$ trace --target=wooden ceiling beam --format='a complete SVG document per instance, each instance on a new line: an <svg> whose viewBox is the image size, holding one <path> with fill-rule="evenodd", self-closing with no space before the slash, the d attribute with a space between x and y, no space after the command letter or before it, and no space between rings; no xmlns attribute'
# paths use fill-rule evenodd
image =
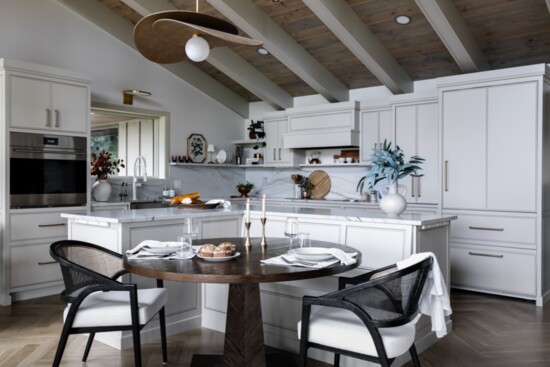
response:
<svg viewBox="0 0 550 367"><path fill-rule="evenodd" d="M465 23L461 15L456 7L451 0L415 0L415 1L434 29L460 68L464 72L471 72L489 70L490 67L482 52Z"/></svg>
<svg viewBox="0 0 550 367"><path fill-rule="evenodd" d="M270 105L277 109L283 109L293 107L293 101L292 96L285 91L259 71L238 55L226 47L212 48L209 56L206 61L233 80L252 93ZM177 10L179 9L167 0L121 0L127 5L137 12L144 16L160 11Z"/></svg>
<svg viewBox="0 0 550 367"><path fill-rule="evenodd" d="M317 92L331 102L349 101L349 89L326 69L321 64L257 6L248 0L206 0L216 9L252 38L262 41L269 52Z"/></svg>
<svg viewBox="0 0 550 367"><path fill-rule="evenodd" d="M249 103L244 99L205 73L189 62L182 62L177 64L161 65L161 66L173 73L198 90L245 118L248 118L249 112ZM125 20L109 9L97 1L83 0L57 0L108 33L117 38L131 48L136 49L133 39L133 27L131 23Z"/></svg>
<svg viewBox="0 0 550 367"><path fill-rule="evenodd" d="M372 73L372 74L394 94L413 92L414 87L413 81L407 73L381 43L360 18L347 3L343 1L325 0L304 0L304 2L312 11L340 40Z"/></svg>

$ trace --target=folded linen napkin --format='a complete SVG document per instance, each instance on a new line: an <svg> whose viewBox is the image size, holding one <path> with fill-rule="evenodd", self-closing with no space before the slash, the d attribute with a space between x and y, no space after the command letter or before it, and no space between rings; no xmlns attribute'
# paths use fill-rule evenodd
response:
<svg viewBox="0 0 550 367"><path fill-rule="evenodd" d="M212 200L208 200L205 204L213 204L217 203L220 206L227 209L231 208L231 202L227 200L219 199L210 199Z"/></svg>
<svg viewBox="0 0 550 367"><path fill-rule="evenodd" d="M445 317L452 314L450 300L444 279L441 273L436 256L432 252L416 253L408 258L396 263L398 269L402 269L419 262L430 256L433 258L432 268L426 281L422 294L419 309L421 313L431 317L432 331L435 331L438 338L444 337L447 333Z"/></svg>
<svg viewBox="0 0 550 367"><path fill-rule="evenodd" d="M355 253L348 254L341 250L336 248L326 248L326 253L331 254L336 258L344 265L350 265L355 263L357 261L353 258L357 255L356 251Z"/></svg>
<svg viewBox="0 0 550 367"><path fill-rule="evenodd" d="M332 258L327 260L321 261L313 261L299 262L301 260L290 254L284 254L272 258L261 260L261 263L266 264L273 265L296 266L300 267L317 268L324 268L341 262L340 258ZM350 265L356 262L356 259L353 259L353 257L357 256L357 252L352 253L343 253L352 261L348 261L345 265Z"/></svg>
<svg viewBox="0 0 550 367"><path fill-rule="evenodd" d="M175 241L170 242L166 242L151 240L145 240L133 248L126 251L126 254L135 254L141 251L144 247L155 248L169 248L174 247L172 248L176 249L178 245Z"/></svg>

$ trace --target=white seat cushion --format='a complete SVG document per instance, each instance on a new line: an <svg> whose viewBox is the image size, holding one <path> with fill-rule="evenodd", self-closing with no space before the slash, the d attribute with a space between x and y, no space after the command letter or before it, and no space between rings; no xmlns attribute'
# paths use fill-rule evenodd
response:
<svg viewBox="0 0 550 367"><path fill-rule="evenodd" d="M129 292L125 291L111 291L109 292L95 292L86 297L78 309L73 325L74 327L123 326L132 324L131 316ZM138 292L139 321L142 325L147 323L167 302L167 290L163 288L139 289ZM64 311L63 317L65 322L70 307L70 303Z"/></svg>
<svg viewBox="0 0 550 367"><path fill-rule="evenodd" d="M355 314L349 310L326 307L321 307L321 310L310 316L309 336L308 341L336 348L373 356L378 356L373 340L367 328L361 319ZM406 353L413 343L415 338L415 324L409 323L402 326L390 328L379 328L388 358L393 358ZM298 337L301 338L301 320L298 324Z"/></svg>

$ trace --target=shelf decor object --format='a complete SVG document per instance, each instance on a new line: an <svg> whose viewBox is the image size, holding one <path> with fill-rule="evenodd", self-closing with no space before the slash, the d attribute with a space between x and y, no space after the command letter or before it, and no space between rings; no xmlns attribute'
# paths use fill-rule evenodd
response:
<svg viewBox="0 0 550 367"><path fill-rule="evenodd" d="M135 96L139 96L146 97L151 96L151 93L146 91L141 90L137 90L133 89L135 90L123 90L123 103L129 105L133 105L133 97Z"/></svg>
<svg viewBox="0 0 550 367"><path fill-rule="evenodd" d="M96 176L96 181L92 188L92 195L96 201L101 202L108 201L112 190L111 184L107 181L108 175L120 172L120 167L124 168L125 166L122 159L113 158L113 154L104 150L100 150L100 148L96 146L96 152L92 153L91 160L90 174Z"/></svg>
<svg viewBox="0 0 550 367"><path fill-rule="evenodd" d="M419 166L426 160L417 156L412 156L408 162L405 162L405 156L403 151L397 145L392 149L391 142L384 141L383 145L381 149L373 149L371 156L372 166L370 170L358 183L357 190L362 193L365 183L372 189L380 180L387 179L388 185L381 188L380 193L382 197L379 203L381 210L390 217L395 217L399 215L406 209L407 203L404 196L406 193L406 187L398 184L398 180L412 174L417 174L417 171L423 169ZM399 188L405 188L404 194L399 193Z"/></svg>
<svg viewBox="0 0 550 367"><path fill-rule="evenodd" d="M187 155L190 162L197 163L202 163L206 160L207 148L207 142L202 134L191 134L187 140Z"/></svg>
<svg viewBox="0 0 550 367"><path fill-rule="evenodd" d="M175 63L188 59L197 62L206 60L210 52L210 48L235 44L243 46L259 47L264 43L262 42L238 35L239 31L237 27L225 20L207 14L199 13L199 1L196 0L196 12L179 10L171 11L162 11L145 16L137 23L134 29L134 41L139 52L150 61L163 64Z"/></svg>

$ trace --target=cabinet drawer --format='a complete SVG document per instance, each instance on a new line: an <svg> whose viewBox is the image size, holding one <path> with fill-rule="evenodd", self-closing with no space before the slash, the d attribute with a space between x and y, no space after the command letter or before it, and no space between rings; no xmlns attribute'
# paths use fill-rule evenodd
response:
<svg viewBox="0 0 550 367"><path fill-rule="evenodd" d="M12 289L14 288L39 284L62 280L60 267L49 254L50 243L47 244L21 245L11 247L11 278L10 285Z"/></svg>
<svg viewBox="0 0 550 367"><path fill-rule="evenodd" d="M454 240L470 240L479 241L496 242L499 246L512 247L535 248L536 237L536 219L534 218L503 216L477 215L459 214L457 220L453 221L451 228L451 238Z"/></svg>
<svg viewBox="0 0 550 367"><path fill-rule="evenodd" d="M52 238L67 237L67 219L60 216L61 212L24 213L10 214L10 241L16 241Z"/></svg>
<svg viewBox="0 0 550 367"><path fill-rule="evenodd" d="M451 247L451 282L453 286L482 290L488 290L506 294L532 296L536 296L536 258L535 251L471 245L453 245Z"/></svg>

